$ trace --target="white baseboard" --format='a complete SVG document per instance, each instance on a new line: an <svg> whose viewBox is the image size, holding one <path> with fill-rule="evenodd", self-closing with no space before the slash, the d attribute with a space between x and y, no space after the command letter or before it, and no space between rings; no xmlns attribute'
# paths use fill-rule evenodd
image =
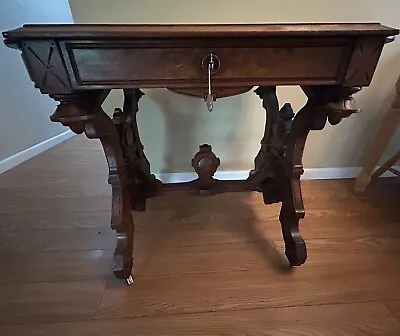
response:
<svg viewBox="0 0 400 336"><path fill-rule="evenodd" d="M0 174L55 146L67 140L75 135L72 131L68 130L42 142L13 155L1 161L0 162ZM345 167L341 168L312 168L306 169L301 178L305 180L322 179L336 179L355 178L361 171L362 167ZM163 173L155 174L157 178L166 183L177 183L190 181L197 178L196 172L182 172L180 173ZM217 171L215 175L215 179L226 180L232 180L245 179L248 177L249 171L245 171ZM381 177L391 177L395 175L390 172L386 172ZM400 170L400 166L395 166L396 169Z"/></svg>
<svg viewBox="0 0 400 336"><path fill-rule="evenodd" d="M361 172L362 168L360 167L344 167L342 168L314 168L306 169L302 177L303 180L326 179L341 179L354 178ZM163 173L155 174L158 179L165 183L174 183L187 182L197 178L196 172L183 172L181 173ZM214 176L217 179L224 180L228 180L245 179L249 176L249 171L217 171ZM382 175L382 177L394 177L395 175L390 172L387 172ZM400 170L400 166L396 166L397 169Z"/></svg>
<svg viewBox="0 0 400 336"><path fill-rule="evenodd" d="M68 130L33 146L28 148L0 161L0 174L1 174L22 163L43 152L67 140L75 135L72 131Z"/></svg>
<svg viewBox="0 0 400 336"><path fill-rule="evenodd" d="M180 173L163 173L155 174L158 179L165 183L176 183L187 182L197 178L197 174L194 172L184 172ZM214 176L216 179L223 180L232 180L245 179L249 176L249 171L217 171Z"/></svg>
<svg viewBox="0 0 400 336"><path fill-rule="evenodd" d="M303 176L302 174L302 179L306 180L321 179L341 179L356 178L361 171L362 171L362 167L343 167L341 168L315 168L305 169ZM381 177L396 177L396 175L388 171L381 175ZM400 167L396 166L395 168L399 169Z"/></svg>

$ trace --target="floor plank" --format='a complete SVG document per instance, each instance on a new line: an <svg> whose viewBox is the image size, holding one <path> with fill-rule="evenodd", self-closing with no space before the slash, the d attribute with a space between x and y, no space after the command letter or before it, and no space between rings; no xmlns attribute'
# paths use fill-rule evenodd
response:
<svg viewBox="0 0 400 336"><path fill-rule="evenodd" d="M386 300L385 303L388 307L392 314L397 317L397 318L400 322L400 300L392 299L390 300Z"/></svg>
<svg viewBox="0 0 400 336"><path fill-rule="evenodd" d="M95 229L90 229L50 230L34 230L22 232L18 231L3 231L0 236L0 254L15 253L30 253L34 252L67 251L93 250L102 249L110 249L114 248L115 242L115 233L108 228L103 230Z"/></svg>
<svg viewBox="0 0 400 336"><path fill-rule="evenodd" d="M400 237L386 237L369 236L350 239L327 238L323 239L311 239L307 240L307 255L308 253L307 265L335 265L339 266L343 264L358 266L369 264L376 265L384 264L388 267L394 267L400 270ZM284 256L284 242L278 239L274 244L283 263L286 260Z"/></svg>
<svg viewBox="0 0 400 336"><path fill-rule="evenodd" d="M12 170L2 174L2 178L0 180L0 188L12 188L17 185L25 188L29 187L32 190L40 188L44 185L48 185L56 187L63 187L67 186L72 187L96 187L98 186L107 187L107 183L108 173L107 169L102 169L99 172L98 168L91 166L83 166L71 167L71 171L66 168L57 170L46 169L48 170L38 169L35 174L36 178L28 178L33 175L28 174L29 169L25 170L21 168L17 167ZM88 170L93 173L88 174ZM75 159L71 158L72 163Z"/></svg>
<svg viewBox="0 0 400 336"><path fill-rule="evenodd" d="M19 212L4 213L0 214L1 221L0 224L0 232L9 231L53 230L86 229L104 229L109 228L110 218L111 218L110 211L106 210L98 211L71 211L67 208L60 210L49 209L45 211L33 211L27 212L23 211Z"/></svg>
<svg viewBox="0 0 400 336"><path fill-rule="evenodd" d="M26 212L31 212L39 211L43 212L49 209L53 211L62 211L67 209L71 212L76 211L103 211L108 209L111 210L110 196L97 196L92 197L88 196L66 197L57 198L52 192L49 192L44 199L36 198L32 198L28 196L15 196L17 197L10 196L7 200L3 202L0 209L0 213L13 213L21 210L21 204L23 204L23 210ZM0 192L4 192L1 189Z"/></svg>
<svg viewBox="0 0 400 336"><path fill-rule="evenodd" d="M336 238L351 239L358 238L373 239L373 237L400 237L400 226L398 223L388 222L380 217L372 215L359 214L344 216L335 219L327 218L323 218L315 221L313 218L307 218L302 221L305 223L315 238Z"/></svg>
<svg viewBox="0 0 400 336"><path fill-rule="evenodd" d="M0 284L15 284L19 283L21 287L28 282L53 281L64 282L62 281L97 279L106 279L110 276L113 267L112 256L112 251L108 250L87 250L89 251L56 252L34 253L14 254L0 257Z"/></svg>
<svg viewBox="0 0 400 336"><path fill-rule="evenodd" d="M268 219L273 216L268 213L264 216L256 216L247 206L237 205L233 210L227 213L222 206L217 210L211 210L206 207L186 207L181 214L177 208L162 210L158 210L134 214L134 219L138 226L137 236L141 236L141 239L148 239L158 240L160 244L168 246L199 245L255 241L262 240L278 240L282 239L281 227L278 218ZM306 239L313 238L313 236L307 225L302 225L302 233ZM186 206L184 202L179 204Z"/></svg>
<svg viewBox="0 0 400 336"><path fill-rule="evenodd" d="M275 271L282 272L287 271L287 265L281 261L271 240L253 242L229 244L211 244L206 248L202 245L190 245L178 247L160 247L156 245L149 246L147 249L141 244L135 251L135 256L136 274L144 276L180 274L201 274L221 272L242 271L252 271L258 268L266 268L271 270L271 276Z"/></svg>
<svg viewBox="0 0 400 336"><path fill-rule="evenodd" d="M400 299L400 294L397 285L400 281L400 270L390 267L375 265L365 265L360 269L345 264L338 267L330 266L325 267L306 265L291 272L280 272L267 267L248 272L244 271L237 272L173 275L155 277L151 276L137 276L135 285L130 287L122 286L120 282L110 279L95 318L122 318L183 313L195 313L211 311L217 311L295 306L331 304L347 302L367 302L388 299Z"/></svg>
<svg viewBox="0 0 400 336"><path fill-rule="evenodd" d="M91 319L96 309L104 289L105 284L105 280L91 280L93 281L65 282L44 282L6 285L0 285L0 323L7 323L46 322L80 320Z"/></svg>
<svg viewBox="0 0 400 336"><path fill-rule="evenodd" d="M266 336L268 335L281 336L291 335L296 336L314 335L319 336L397 336L400 332L400 324L389 313L384 304L374 303L354 304L307 307L299 307L237 311L218 313L209 313L143 318L94 321L71 323L36 324L32 325L0 327L0 333L6 335L54 336L52 335L67 336L108 336L114 334L121 336L136 335L228 335Z"/></svg>

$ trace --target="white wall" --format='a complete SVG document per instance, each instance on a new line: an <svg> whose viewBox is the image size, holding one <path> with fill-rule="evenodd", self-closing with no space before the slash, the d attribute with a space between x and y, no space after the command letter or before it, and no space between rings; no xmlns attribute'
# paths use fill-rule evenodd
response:
<svg viewBox="0 0 400 336"><path fill-rule="evenodd" d="M54 111L56 103L47 96L41 94L33 85L24 66L18 50L7 48L1 41L0 49L0 161L58 134L68 129L58 124L50 122L49 117ZM68 0L0 0L0 32L16 28L26 23L73 23Z"/></svg>
<svg viewBox="0 0 400 336"><path fill-rule="evenodd" d="M146 90L147 94L140 102L139 120L143 141L154 172L191 171L190 160L198 145L204 142L210 143L222 162L221 170L243 170L252 168L254 155L258 152L265 117L259 99L252 93L216 101L213 113L208 113L203 102L180 96L161 90ZM292 22L366 22L377 21L390 26L400 27L400 0L304 0L300 1L288 0L115 0L70 0L71 9L76 23L259 23ZM306 148L304 161L306 168L331 167L351 167L360 166L362 157L377 127L377 123L388 106L393 95L395 82L400 73L400 37L397 42L386 46L371 86L357 95L356 99L363 112L344 121L338 126L328 127L323 131L315 132L311 135ZM291 102L295 109L299 109L305 101L305 97L298 88L294 87L279 88L280 103ZM105 107L109 112L116 106L121 106L121 94L115 91L105 103ZM385 157L397 150L400 139L399 132L386 152Z"/></svg>

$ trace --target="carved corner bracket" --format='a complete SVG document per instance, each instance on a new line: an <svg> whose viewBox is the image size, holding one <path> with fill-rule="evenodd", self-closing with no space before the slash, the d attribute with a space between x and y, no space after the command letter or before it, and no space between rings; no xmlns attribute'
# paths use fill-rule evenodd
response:
<svg viewBox="0 0 400 336"><path fill-rule="evenodd" d="M98 96L94 97L93 92L87 92L71 94L51 94L50 97L59 102L59 104L54 113L50 116L50 120L54 122L59 122L65 126L68 126L74 133L79 134L83 133L85 130L85 126L87 121L95 117L99 107L109 92L107 91L103 92L104 98ZM91 102L93 105L89 106Z"/></svg>
<svg viewBox="0 0 400 336"><path fill-rule="evenodd" d="M303 86L302 88L308 99L308 103L313 105L320 113L326 115L330 124L335 125L339 123L343 119L348 117L354 113L357 113L361 111L356 105L353 95L360 91L362 87L351 87L329 86ZM322 129L319 125L310 129Z"/></svg>

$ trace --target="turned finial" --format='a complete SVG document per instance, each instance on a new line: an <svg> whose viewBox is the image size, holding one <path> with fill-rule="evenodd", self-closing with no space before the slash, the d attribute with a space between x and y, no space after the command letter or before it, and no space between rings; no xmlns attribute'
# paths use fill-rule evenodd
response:
<svg viewBox="0 0 400 336"><path fill-rule="evenodd" d="M192 194L209 195L213 194L213 190L215 187L217 180L214 179L213 176L217 169L220 164L220 160L212 151L212 146L208 144L204 144L199 146L199 151L197 152L192 160L192 166L197 174L199 178L194 181L194 188L189 192Z"/></svg>

